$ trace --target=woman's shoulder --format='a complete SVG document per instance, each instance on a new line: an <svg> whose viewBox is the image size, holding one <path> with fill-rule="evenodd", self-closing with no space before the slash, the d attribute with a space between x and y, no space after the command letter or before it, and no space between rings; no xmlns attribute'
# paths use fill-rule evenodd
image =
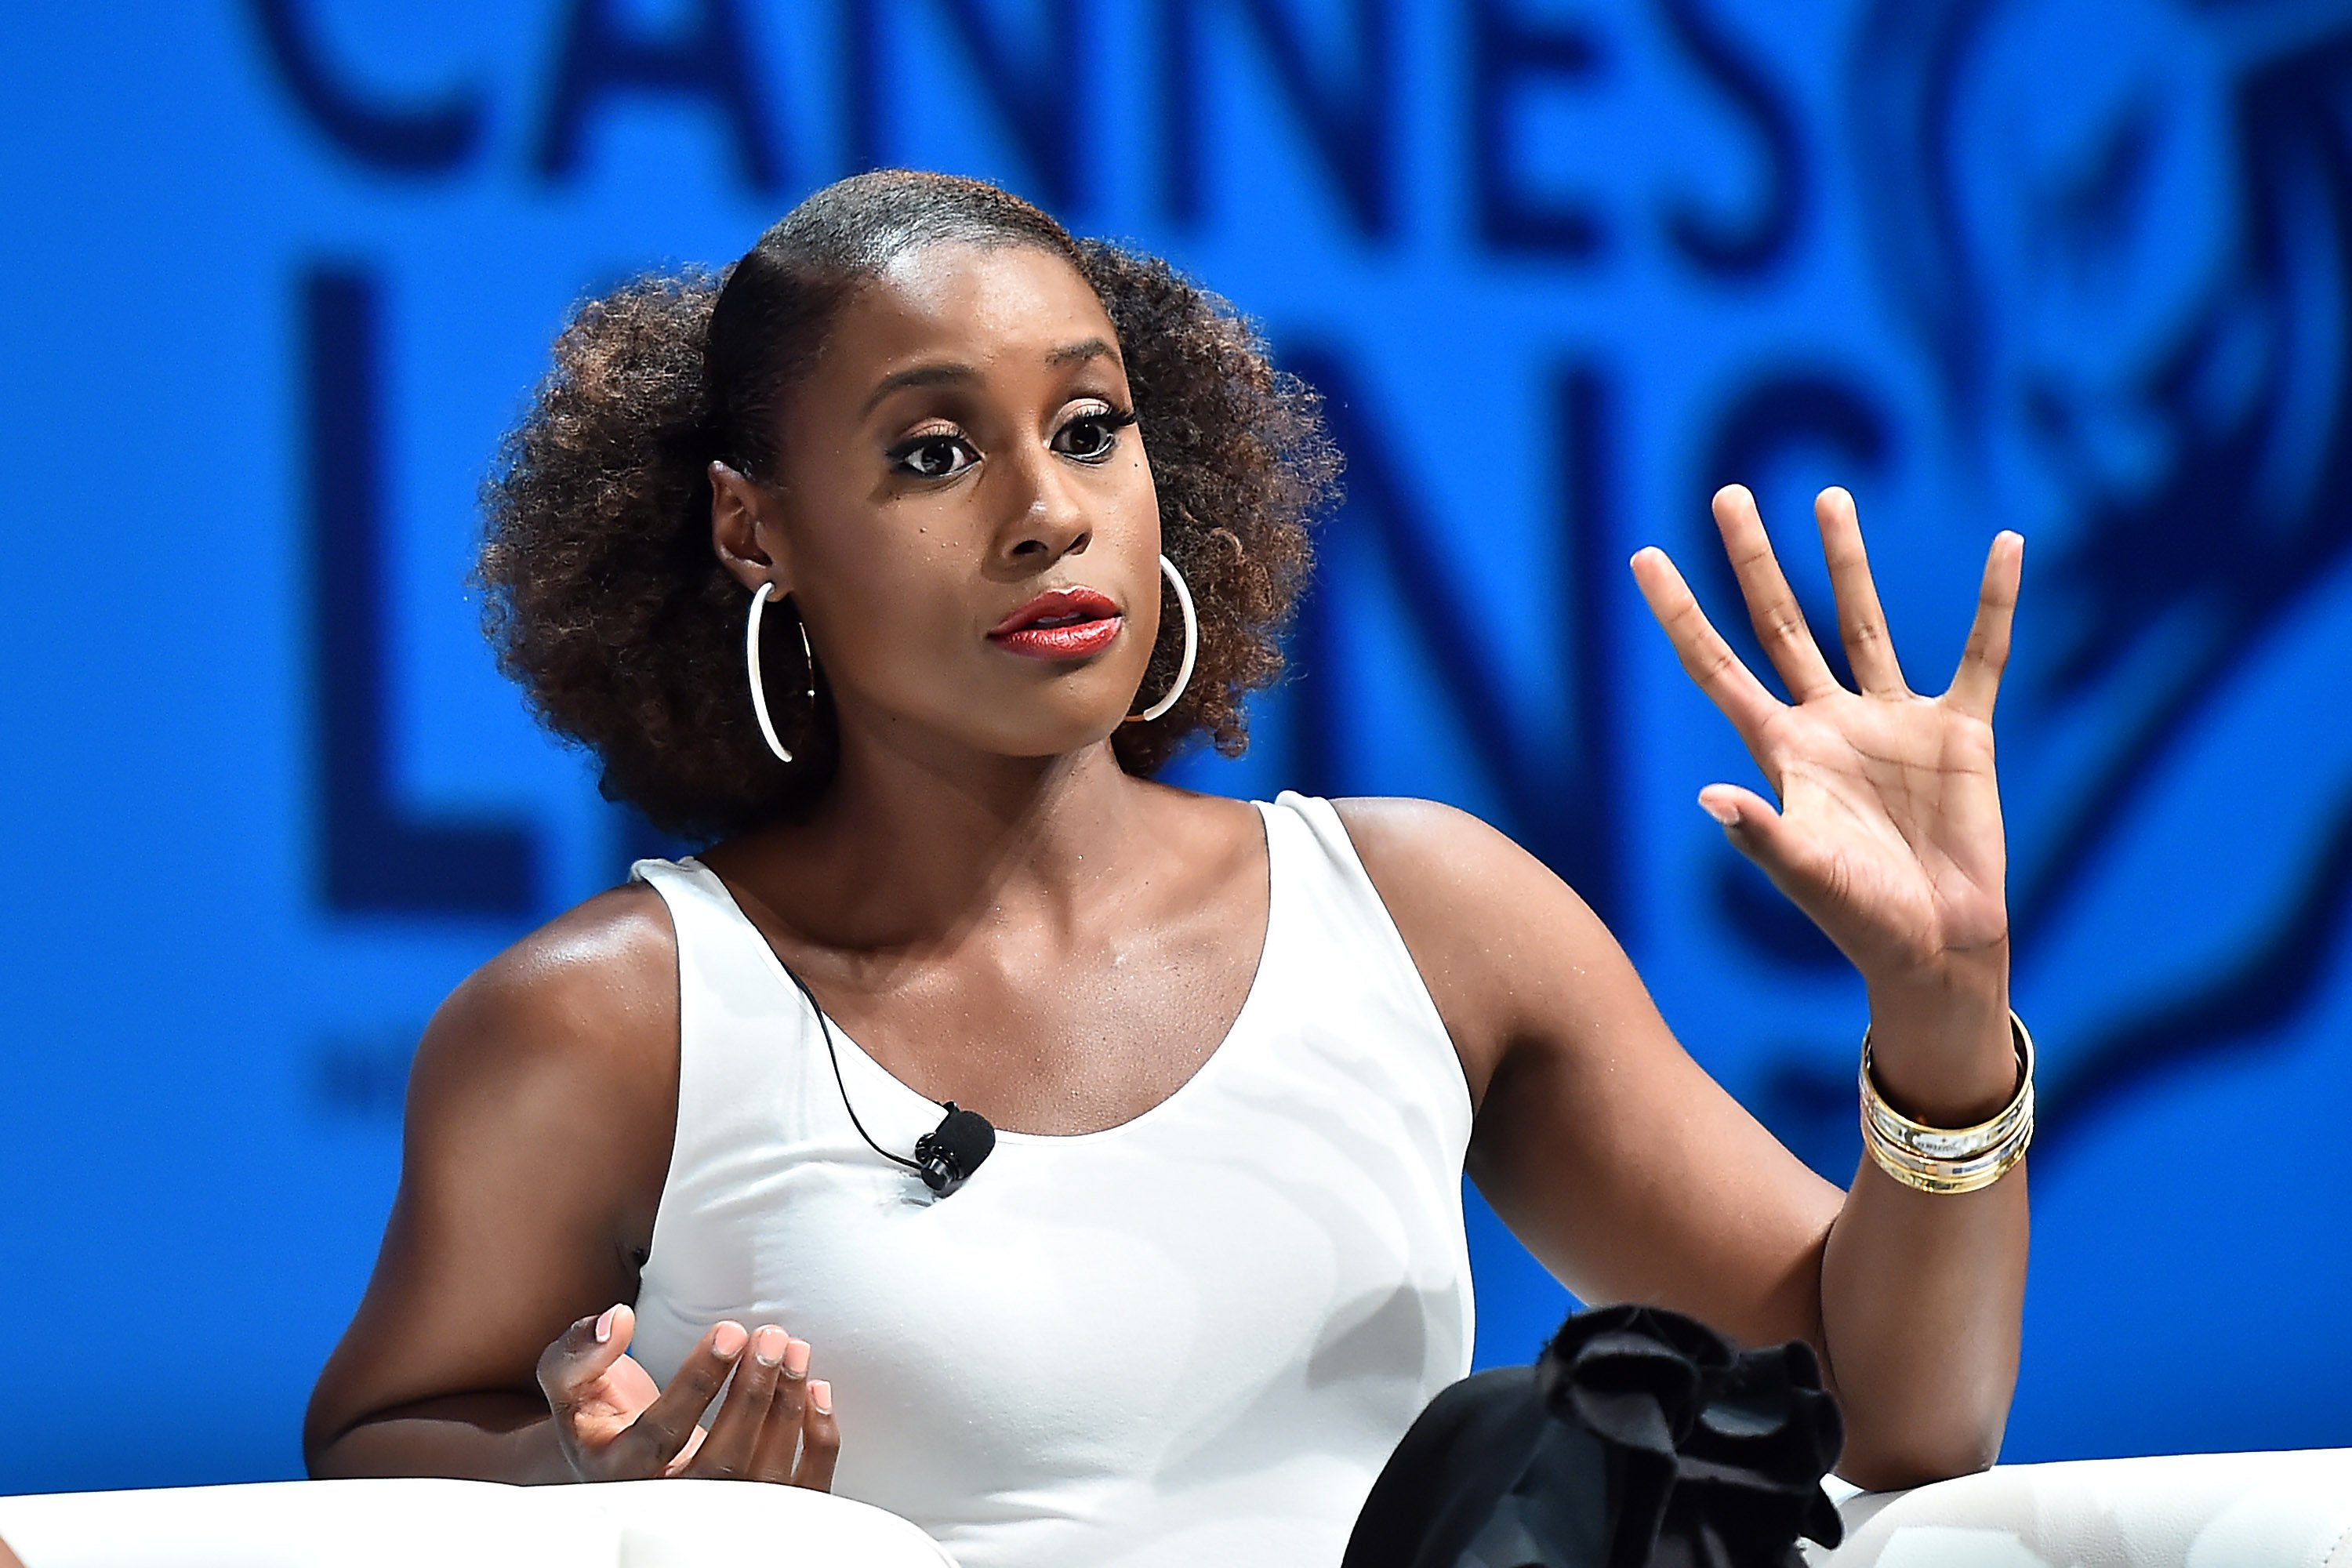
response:
<svg viewBox="0 0 2352 1568"><path fill-rule="evenodd" d="M1483 946L1490 936L1549 924L1573 939L1613 942L1584 900L1549 866L1502 832L1469 812L1439 802L1404 797L1347 797L1330 801L1370 879L1410 941L1416 926L1458 945Z"/></svg>
<svg viewBox="0 0 2352 1568"><path fill-rule="evenodd" d="M456 1098L473 1103L492 1091L571 1100L580 1093L604 1101L614 1089L675 1091L677 1041L677 942L666 906L652 888L633 882L596 895L520 939L478 968L449 994L426 1027L412 1078L411 1116Z"/></svg>
<svg viewBox="0 0 2352 1568"><path fill-rule="evenodd" d="M1622 949L1581 898L1542 861L1476 816L1437 802L1397 797L1337 798L1330 803L1459 1048L1477 1100L1504 1050L1535 1019L1570 1016L1581 1005L1587 977L1623 968Z"/></svg>
<svg viewBox="0 0 2352 1568"><path fill-rule="evenodd" d="M1492 888L1498 878L1507 884L1532 879L1561 887L1547 868L1502 832L1469 812L1436 801L1400 796L1335 797L1329 801L1367 870L1386 899L1392 897L1391 888L1419 899L1446 901Z"/></svg>
<svg viewBox="0 0 2352 1568"><path fill-rule="evenodd" d="M611 1024L616 1012L632 1014L642 998L675 1000L677 942L666 906L656 891L640 881L605 890L561 914L498 953L460 984L443 1006L472 1023L531 1026L535 1033L571 1033L581 1026Z"/></svg>

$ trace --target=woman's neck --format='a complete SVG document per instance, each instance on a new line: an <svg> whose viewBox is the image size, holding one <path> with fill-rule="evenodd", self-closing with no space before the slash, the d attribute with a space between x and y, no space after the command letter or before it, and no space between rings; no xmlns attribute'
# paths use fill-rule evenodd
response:
<svg viewBox="0 0 2352 1568"><path fill-rule="evenodd" d="M1076 924L1086 893L1111 870L1147 786L1120 769L1107 742L1057 756L1023 758L963 752L952 756L894 745L849 731L835 779L811 816L722 844L707 858L803 935L824 945L865 950L949 946L979 921L1036 921L1065 928Z"/></svg>

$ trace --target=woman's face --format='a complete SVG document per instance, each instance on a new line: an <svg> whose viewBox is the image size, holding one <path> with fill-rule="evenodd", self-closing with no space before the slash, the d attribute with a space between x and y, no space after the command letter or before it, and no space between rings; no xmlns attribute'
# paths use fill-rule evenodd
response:
<svg viewBox="0 0 2352 1568"><path fill-rule="evenodd" d="M814 653L831 685L847 745L858 731L891 748L949 745L1019 757L1063 754L1104 740L1134 705L1160 619L1157 500L1113 328L1091 288L1066 260L1031 247L937 244L906 254L852 298L832 327L814 369L782 410L783 483L759 503L755 542L805 617ZM795 701L795 686L771 675L771 702ZM768 576L749 559L734 563L749 585ZM727 552L725 499L719 529Z"/></svg>

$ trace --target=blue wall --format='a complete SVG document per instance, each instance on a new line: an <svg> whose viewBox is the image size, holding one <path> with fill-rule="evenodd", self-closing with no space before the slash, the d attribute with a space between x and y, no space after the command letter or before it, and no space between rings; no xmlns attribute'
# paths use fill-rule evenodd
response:
<svg viewBox="0 0 2352 1568"><path fill-rule="evenodd" d="M1006 180L1087 231L1135 237L1238 300L1330 395L1352 482L1297 642L1300 675L1260 706L1251 756L1183 770L1205 788L1434 795L1484 814L1546 856L1611 918L1693 1051L1806 1159L1850 1172L1859 984L1696 809L1696 788L1752 769L1645 620L1622 562L1642 542L1668 545L1733 623L1703 503L1721 479L1753 483L1821 605L1803 500L1832 478L1855 489L1913 679L1939 684L1959 649L1985 542L2004 524L2030 537L2025 613L2001 721L2021 1005L2043 1043L2036 1256L2010 1458L2352 1442L2352 1359L2332 1352L2352 1289L2352 1195L2335 1142L2352 1119L2352 728L2342 713L2352 634L2352 10L2339 4L2063 0L494 0L420 13L388 0L226 0L212 7L10 5L0 47L0 815L13 838L0 1065L0 1489L287 1476L302 1398L362 1283L394 1181L406 1053L438 997L513 935L612 879L642 839L493 674L464 584L483 468L576 296L648 263L728 260L804 190L871 162L928 163ZM1563 1300L1486 1220L1479 1234L1484 1360L1524 1359Z"/></svg>

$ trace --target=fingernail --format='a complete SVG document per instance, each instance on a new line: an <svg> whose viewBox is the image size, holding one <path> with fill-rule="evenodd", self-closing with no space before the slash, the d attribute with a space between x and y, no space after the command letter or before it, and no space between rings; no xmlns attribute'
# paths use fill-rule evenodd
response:
<svg viewBox="0 0 2352 1568"><path fill-rule="evenodd" d="M1699 803L1704 810L1722 826L1727 827L1735 826L1738 819L1738 811L1727 804L1717 801L1713 801L1702 796Z"/></svg>
<svg viewBox="0 0 2352 1568"><path fill-rule="evenodd" d="M752 1348L755 1360L762 1366L774 1367L782 1360L788 1345L787 1338L782 1331L772 1326L763 1326L752 1338Z"/></svg>
<svg viewBox="0 0 2352 1568"><path fill-rule="evenodd" d="M805 1374L809 1364L811 1347L808 1342L794 1339L789 1341L784 1349L783 1359L786 1371L795 1377Z"/></svg>
<svg viewBox="0 0 2352 1568"><path fill-rule="evenodd" d="M746 1332L740 1325L730 1321L723 1321L715 1328L712 1343L714 1353L724 1359L730 1359L740 1353L748 1339Z"/></svg>
<svg viewBox="0 0 2352 1568"><path fill-rule="evenodd" d="M811 1381L808 1389L808 1397L811 1407L820 1415L830 1415L833 1412L833 1395L829 1382L821 1380Z"/></svg>
<svg viewBox="0 0 2352 1568"><path fill-rule="evenodd" d="M594 1327L594 1341L600 1344L609 1342L617 1307L612 1307L605 1310L597 1319Z"/></svg>

